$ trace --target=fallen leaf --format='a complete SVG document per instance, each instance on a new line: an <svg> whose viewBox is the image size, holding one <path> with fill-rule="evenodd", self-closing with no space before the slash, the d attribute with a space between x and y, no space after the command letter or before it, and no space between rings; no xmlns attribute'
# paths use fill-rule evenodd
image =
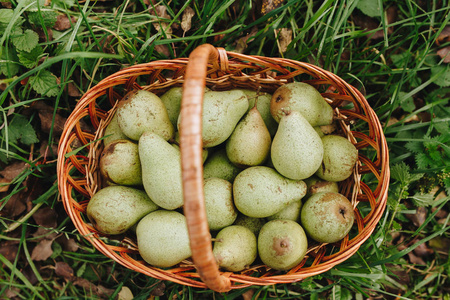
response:
<svg viewBox="0 0 450 300"><path fill-rule="evenodd" d="M437 51L437 54L442 58L444 63L450 63L450 46L446 46L448 47L441 48L441 49Z"/></svg>
<svg viewBox="0 0 450 300"><path fill-rule="evenodd" d="M190 30L191 28L192 19L195 14L195 11L189 6L187 6L183 12L182 16L181 27L184 33Z"/></svg>
<svg viewBox="0 0 450 300"><path fill-rule="evenodd" d="M413 250L414 254L420 257L427 257L433 254L434 253L433 249L429 248L426 243L423 243L418 246Z"/></svg>
<svg viewBox="0 0 450 300"><path fill-rule="evenodd" d="M0 178L0 193L8 191L10 185L11 181L5 178Z"/></svg>
<svg viewBox="0 0 450 300"><path fill-rule="evenodd" d="M77 20L73 17L72 16L70 20L67 15L63 14L65 15L58 15L55 23L53 27L53 29L60 31L62 31L71 28L72 24L74 24L76 21Z"/></svg>
<svg viewBox="0 0 450 300"><path fill-rule="evenodd" d="M158 32L163 31L164 31L165 36L168 40L169 39L171 38L172 30L170 26L165 22L161 20L157 20L159 21L153 22L153 25ZM159 18L164 19L170 20L171 18L169 14L167 12L167 7L163 5L158 5L154 7L154 15L156 12L156 14Z"/></svg>
<svg viewBox="0 0 450 300"><path fill-rule="evenodd" d="M53 127L53 136L60 136L63 131L66 120L65 118L56 113L54 121L53 118L54 108L44 103L44 101L37 101L33 103L32 108L38 111L39 116L41 125L41 130L46 133L50 133L50 132Z"/></svg>
<svg viewBox="0 0 450 300"><path fill-rule="evenodd" d="M57 216L58 216L55 210L50 207L45 207L37 210L32 216L36 223L38 225L42 227L49 228L55 228L57 225Z"/></svg>
<svg viewBox="0 0 450 300"><path fill-rule="evenodd" d="M34 284L38 283L38 280L36 276L36 275L31 267L29 265L22 269L22 273L28 280L32 285L36 285Z"/></svg>
<svg viewBox="0 0 450 300"><path fill-rule="evenodd" d="M45 42L52 41L53 39L53 33L52 29L48 28L46 28L46 33L41 27L37 27L35 30L38 34L39 38L39 42Z"/></svg>
<svg viewBox="0 0 450 300"><path fill-rule="evenodd" d="M160 297L164 295L164 292L166 287L164 283L165 282L160 281L160 282L156 284L155 288L152 290L151 291L151 295L155 296Z"/></svg>
<svg viewBox="0 0 450 300"><path fill-rule="evenodd" d="M165 45L156 45L155 47L155 51L156 51L161 54L167 57L171 56L170 55L169 49L167 45L163 44Z"/></svg>
<svg viewBox="0 0 450 300"><path fill-rule="evenodd" d="M255 293L255 289L250 289L248 290L242 294L242 296L243 300L249 300L253 299L254 293Z"/></svg>
<svg viewBox="0 0 450 300"><path fill-rule="evenodd" d="M444 27L444 28L439 35L436 40L436 44L439 45L448 41L450 41L450 26L449 26Z"/></svg>
<svg viewBox="0 0 450 300"><path fill-rule="evenodd" d="M122 286L121 290L118 294L118 299L116 300L130 300L134 299L134 296L131 290L126 286Z"/></svg>
<svg viewBox="0 0 450 300"><path fill-rule="evenodd" d="M26 203L25 205L26 200L23 196L24 194L24 190L23 190L11 196L0 211L0 216L7 217L8 219L12 219L17 216L24 212L26 209Z"/></svg>
<svg viewBox="0 0 450 300"><path fill-rule="evenodd" d="M45 140L41 142L41 145L39 150L40 156L44 157L44 161L48 159L49 158L55 158L57 157L58 149L58 145L56 140L55 143L53 143L51 147L48 146L48 142L49 141Z"/></svg>
<svg viewBox="0 0 450 300"><path fill-rule="evenodd" d="M18 176L22 173L27 169L30 167L27 163L21 161L17 161L12 163L7 166L1 171L0 170L0 175L11 182Z"/></svg>
<svg viewBox="0 0 450 300"><path fill-rule="evenodd" d="M94 294L101 297L109 297L116 291L113 289L109 289L104 287L100 285L97 286L89 281L89 280L82 278L78 278L73 281L73 284L82 287L88 291L90 291Z"/></svg>
<svg viewBox="0 0 450 300"><path fill-rule="evenodd" d="M72 252L76 252L79 248L79 246L75 240L76 239L71 238L67 238L65 235L61 235L63 236L58 237L57 242L63 246L64 251Z"/></svg>
<svg viewBox="0 0 450 300"><path fill-rule="evenodd" d="M72 268L70 267L68 263L64 262L56 262L55 267L55 271L56 275L57 275L64 278L65 279L70 281L73 280L74 276L74 272Z"/></svg>
<svg viewBox="0 0 450 300"><path fill-rule="evenodd" d="M250 33L238 39L235 43L236 47L235 47L234 51L240 53L244 53L244 52L248 45L247 42L251 37L255 36L258 31L258 29L257 27L253 27Z"/></svg>
<svg viewBox="0 0 450 300"><path fill-rule="evenodd" d="M261 13L264 15L268 14L270 12L279 7L283 4L284 0L262 0L262 4Z"/></svg>
<svg viewBox="0 0 450 300"><path fill-rule="evenodd" d="M34 248L31 255L31 259L34 261L43 261L49 258L53 253L52 247L51 246L53 242L53 239L41 239Z"/></svg>
<svg viewBox="0 0 450 300"><path fill-rule="evenodd" d="M280 28L282 29L276 29L275 31L279 45L279 51L282 53L286 52L289 45L292 41L292 29L284 28Z"/></svg>
<svg viewBox="0 0 450 300"><path fill-rule="evenodd" d="M67 92L70 97L80 97L81 95L80 91L78 89L73 82L69 82L67 85Z"/></svg>
<svg viewBox="0 0 450 300"><path fill-rule="evenodd" d="M384 37L384 30L380 26L380 22L377 20L366 15L358 13L352 14L354 23L358 26L368 31L375 31L368 36L369 39L380 39ZM398 14L398 10L396 6L390 6L386 11L386 17L387 15L386 21L387 25L394 23L397 19ZM392 34L394 29L393 26L389 26L387 30L387 34Z"/></svg>
<svg viewBox="0 0 450 300"><path fill-rule="evenodd" d="M0 254L5 257L5 258L11 262L13 262L17 256L18 252L18 245L16 242L12 241L5 241L0 244Z"/></svg>
<svg viewBox="0 0 450 300"><path fill-rule="evenodd" d="M436 250L437 251L439 251L448 255L450 250L450 239L446 238L442 236L437 236L429 241L429 246Z"/></svg>
<svg viewBox="0 0 450 300"><path fill-rule="evenodd" d="M427 209L424 207L418 207L415 214L405 214L406 217L411 220L416 227L419 227L425 222L427 214Z"/></svg>

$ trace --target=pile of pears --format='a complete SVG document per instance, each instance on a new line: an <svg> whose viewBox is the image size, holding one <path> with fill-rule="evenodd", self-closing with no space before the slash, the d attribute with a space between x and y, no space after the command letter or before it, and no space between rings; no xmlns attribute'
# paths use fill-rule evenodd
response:
<svg viewBox="0 0 450 300"><path fill-rule="evenodd" d="M207 219L213 242L213 252L220 269L239 273L258 261L276 270L288 270L299 264L305 257L309 243L337 243L349 233L355 220L354 208L349 200L339 192L338 183L351 176L358 157L358 151L350 141L328 129L335 127L334 110L313 86L302 82L291 82L280 87L271 95L250 90L236 89L225 91L213 91L205 88L202 119L204 191ZM162 268L171 267L192 256L184 212L178 128L182 94L182 87L173 87L160 96L146 90L130 91L118 104L117 110L104 132L104 149L101 155L99 166L106 185L93 196L87 205L87 216L94 227L100 232L107 235L127 234L136 238L140 255L150 265Z"/></svg>

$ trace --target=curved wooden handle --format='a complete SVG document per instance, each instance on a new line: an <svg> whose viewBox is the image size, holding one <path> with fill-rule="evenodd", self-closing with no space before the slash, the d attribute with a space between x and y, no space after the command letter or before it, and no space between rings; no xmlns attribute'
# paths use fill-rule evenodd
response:
<svg viewBox="0 0 450 300"><path fill-rule="evenodd" d="M217 263L212 252L211 237L207 221L204 198L203 183L202 138L202 104L207 72L207 63L211 60L218 67L219 51L211 45L205 44L198 47L190 54L183 86L180 127L180 139L184 208L190 240L193 260L204 283L211 289L218 292L225 292L231 290L231 282L229 278L220 274Z"/></svg>

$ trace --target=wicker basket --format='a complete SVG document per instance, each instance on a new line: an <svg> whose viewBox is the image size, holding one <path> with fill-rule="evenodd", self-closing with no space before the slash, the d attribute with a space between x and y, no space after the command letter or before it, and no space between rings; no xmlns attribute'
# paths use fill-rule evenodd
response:
<svg viewBox="0 0 450 300"><path fill-rule="evenodd" d="M109 76L85 93L66 122L59 146L57 171L59 188L66 211L80 233L105 255L128 268L158 279L167 280L181 284L223 292L252 285L268 285L293 282L325 272L353 255L370 236L381 217L386 205L389 178L388 149L381 125L376 115L360 92L337 76L313 65L287 59L251 56L230 52L205 44L194 50L189 58L156 61L129 67ZM225 90L235 88L243 88L272 93L280 86L294 80L307 82L317 88L334 109L338 120L338 133L348 138L359 150L359 157L352 176L340 184L340 191L350 199L355 210L356 224L349 235L336 245L311 244L304 260L288 272L275 271L260 263L238 273L220 271L212 254L211 239L207 224L203 198L203 174L201 152L201 112L205 82L208 87L214 90ZM160 95L172 87L184 85L181 118L181 146L184 199L184 209L187 220L193 258L185 261L171 269L160 269L146 264L139 255L134 238L127 236L108 237L97 232L88 221L85 211L89 199L103 185L98 170L98 160L102 147L101 136L115 110L115 105L127 91L134 89L146 89Z"/></svg>

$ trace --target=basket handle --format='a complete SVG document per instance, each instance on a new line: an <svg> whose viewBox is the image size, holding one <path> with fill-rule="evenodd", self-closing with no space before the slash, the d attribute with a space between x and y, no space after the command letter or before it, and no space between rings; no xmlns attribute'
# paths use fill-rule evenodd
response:
<svg viewBox="0 0 450 300"><path fill-rule="evenodd" d="M180 143L184 207L193 259L201 279L210 289L219 292L228 292L231 288L231 282L229 278L220 274L218 266L212 251L211 237L207 221L204 198L203 183L202 138L202 105L207 73L207 64L209 60L219 70L219 57L225 56L210 44L203 44L192 51L189 57L183 87L180 126Z"/></svg>

